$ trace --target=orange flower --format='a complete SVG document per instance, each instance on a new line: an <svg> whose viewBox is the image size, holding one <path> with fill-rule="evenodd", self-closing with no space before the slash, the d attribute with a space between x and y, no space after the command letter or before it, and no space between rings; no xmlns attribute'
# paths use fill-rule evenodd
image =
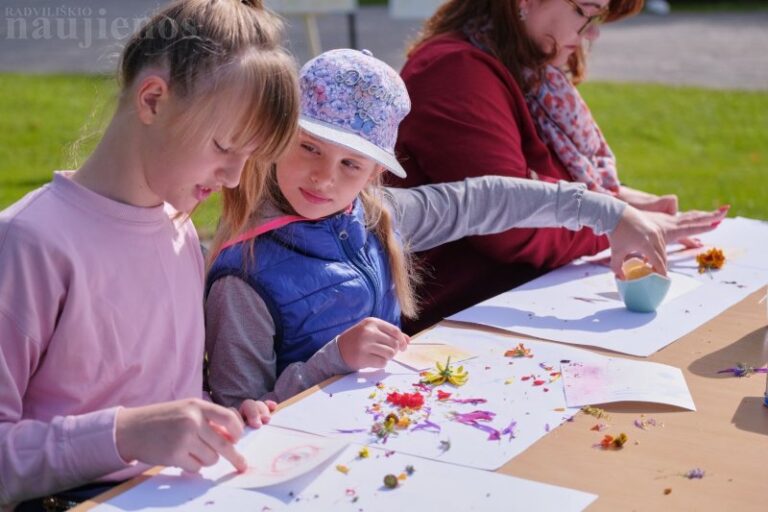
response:
<svg viewBox="0 0 768 512"><path fill-rule="evenodd" d="M529 348L525 347L523 343L519 343L515 348L506 351L504 355L505 357L518 358L526 357L531 359L533 356Z"/></svg>
<svg viewBox="0 0 768 512"><path fill-rule="evenodd" d="M602 440L598 445L604 449L621 449L628 440L628 436L623 432L616 437L606 434Z"/></svg>
<svg viewBox="0 0 768 512"><path fill-rule="evenodd" d="M718 248L712 248L696 256L696 260L699 267L699 273L703 273L708 270L721 269L725 262L725 256L722 250Z"/></svg>

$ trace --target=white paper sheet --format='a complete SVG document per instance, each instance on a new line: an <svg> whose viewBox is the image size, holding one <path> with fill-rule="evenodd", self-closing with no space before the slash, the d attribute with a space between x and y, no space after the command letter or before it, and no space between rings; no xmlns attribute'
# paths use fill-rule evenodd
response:
<svg viewBox="0 0 768 512"><path fill-rule="evenodd" d="M673 258L671 267L674 287L670 297L653 313L637 313L628 311L619 300L615 287L607 289L612 277L609 269L600 265L578 262L551 272L535 280L476 305L449 318L453 320L487 325L540 338L580 345L589 345L638 356L648 356L690 332L768 283L768 260L761 251L768 250L768 224L746 219L733 219L722 223L719 229L700 238L709 245L729 248L734 257L721 270L699 274L694 258L695 253L688 254L686 258ZM692 286L691 281L697 282L699 287ZM688 279L684 280L679 274L685 274Z"/></svg>
<svg viewBox="0 0 768 512"><path fill-rule="evenodd" d="M576 413L580 408L567 408L559 371L561 361L577 360L584 362L599 361L605 357L563 345L544 342L524 342L533 354L533 358L510 358L503 355L521 341L473 330L455 329L440 327L418 338L419 343L437 340L475 352L478 357L464 363L470 374L468 384L458 388L446 385L436 388L453 394L448 401L437 400L435 393L420 392L425 398L425 408L430 408L429 420L440 427L413 431L413 427L424 423L423 416L412 415L413 422L407 430L399 430L397 435L389 436L385 443L370 432L377 412L370 408L379 403L381 417L398 409L381 403L391 391L414 392L419 376L393 363L382 371L361 372L347 376L276 414L272 420L272 424L323 435L336 436L358 443L373 443L400 452L483 469L496 469ZM499 440L489 440L490 431L456 422L451 413L471 413L475 411L489 411L496 414L490 421L480 421L480 425L502 432L514 421L513 436L502 434ZM485 399L483 403L455 403L453 399L464 400L472 398ZM444 442L450 442L450 448L446 451ZM381 381L383 389L375 387Z"/></svg>
<svg viewBox="0 0 768 512"><path fill-rule="evenodd" d="M595 495L560 487L370 448L368 458L358 458L361 445L351 445L324 466L304 476L283 484L257 490L242 490L217 484L231 472L231 467L225 461L202 470L201 475L181 474L180 470L170 468L132 489L93 509L99 512L136 511L156 512L175 509L193 512L232 511L247 510L257 512L288 510L379 511L417 510L538 511L567 512L583 510L596 499ZM384 488L383 479L386 474L401 475L409 465L415 471L394 489ZM245 453L248 458L258 457L259 453L246 449ZM335 468L341 464L348 468L346 475ZM265 427L277 431L276 437L285 434L284 430Z"/></svg>
<svg viewBox="0 0 768 512"><path fill-rule="evenodd" d="M652 402L672 405L694 411L696 410L693 400L684 377L680 369L670 366L651 362L637 361L613 358L608 358L601 361L589 363L573 362L561 366L567 404L572 407L626 401Z"/></svg>
<svg viewBox="0 0 768 512"><path fill-rule="evenodd" d="M347 444L342 440L282 431L278 429L267 428L249 432L237 445L239 452L250 454L247 458L249 467L244 473L232 473L230 478L222 479L222 485L239 488L252 489L271 486L292 480L321 466L340 452Z"/></svg>

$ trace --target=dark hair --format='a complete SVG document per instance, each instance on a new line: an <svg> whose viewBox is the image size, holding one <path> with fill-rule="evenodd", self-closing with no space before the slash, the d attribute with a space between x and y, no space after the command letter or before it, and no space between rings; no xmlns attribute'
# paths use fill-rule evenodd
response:
<svg viewBox="0 0 768 512"><path fill-rule="evenodd" d="M523 69L529 69L534 71L533 81L553 55L542 51L527 34L524 26L520 19L519 0L449 0L439 7L435 14L426 21L416 41L409 50L409 55L424 42L438 36L451 33L461 33L467 24L479 20L488 19L492 20L492 26L487 35L487 43L491 52L498 58L524 90L530 89L536 82L526 81L523 75ZM616 21L636 13L642 9L644 0L611 0L608 5L608 13L606 21ZM585 61L583 52L577 52L568 60L568 69L574 82L578 83L585 74Z"/></svg>

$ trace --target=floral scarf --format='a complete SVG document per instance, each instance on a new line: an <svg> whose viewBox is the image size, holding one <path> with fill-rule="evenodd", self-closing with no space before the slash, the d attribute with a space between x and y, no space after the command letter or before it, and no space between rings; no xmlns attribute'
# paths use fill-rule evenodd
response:
<svg viewBox="0 0 768 512"><path fill-rule="evenodd" d="M536 124L539 135L543 140L557 155L575 181L585 183L590 190L617 195L620 184L617 174L615 157L602 134L589 109L576 88L563 71L553 66L546 66L538 88L527 93L525 97L530 112ZM476 22L466 24L464 31L473 44L484 51L488 51L488 46L484 42L491 25L488 21L482 23ZM530 77L534 71L526 71L526 77Z"/></svg>

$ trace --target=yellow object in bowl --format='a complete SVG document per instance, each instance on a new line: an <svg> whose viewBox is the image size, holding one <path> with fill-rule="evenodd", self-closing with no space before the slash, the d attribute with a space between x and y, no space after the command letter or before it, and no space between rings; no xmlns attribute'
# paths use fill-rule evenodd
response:
<svg viewBox="0 0 768 512"><path fill-rule="evenodd" d="M625 280L633 280L642 278L653 273L653 267L641 259L637 258L630 258L623 263L622 268Z"/></svg>

